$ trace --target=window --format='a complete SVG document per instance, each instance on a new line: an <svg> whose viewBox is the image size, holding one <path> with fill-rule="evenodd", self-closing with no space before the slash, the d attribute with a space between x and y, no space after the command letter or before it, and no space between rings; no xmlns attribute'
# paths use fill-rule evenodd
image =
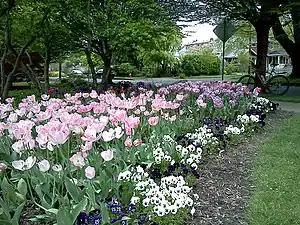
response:
<svg viewBox="0 0 300 225"><path fill-rule="evenodd" d="M280 56L280 64L286 64L286 57L282 56Z"/></svg>

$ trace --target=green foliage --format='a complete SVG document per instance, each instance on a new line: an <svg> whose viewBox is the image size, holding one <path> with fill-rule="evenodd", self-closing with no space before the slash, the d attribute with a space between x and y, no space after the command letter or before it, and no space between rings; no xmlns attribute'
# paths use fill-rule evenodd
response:
<svg viewBox="0 0 300 225"><path fill-rule="evenodd" d="M180 73L178 77L181 79L185 79L186 77L187 76L183 73Z"/></svg>
<svg viewBox="0 0 300 225"><path fill-rule="evenodd" d="M231 63L226 63L225 66L225 73L228 74L232 74L237 72L237 64L234 62L229 62Z"/></svg>
<svg viewBox="0 0 300 225"><path fill-rule="evenodd" d="M134 76L139 75L139 71L138 70L135 66L130 63L122 63L118 65L116 69L117 73L117 76L128 77L130 72L132 76Z"/></svg>
<svg viewBox="0 0 300 225"><path fill-rule="evenodd" d="M59 77L59 72L57 71L51 71L53 72L49 72L49 77ZM67 74L62 72L61 75L63 77L67 77L68 75Z"/></svg>
<svg viewBox="0 0 300 225"><path fill-rule="evenodd" d="M237 62L238 72L244 73L248 72L249 64L249 54L247 53L243 54L239 54L237 58Z"/></svg>
<svg viewBox="0 0 300 225"><path fill-rule="evenodd" d="M193 76L200 75L214 75L219 74L220 70L220 63L221 63L218 57L212 53L207 51L204 51L200 52L195 52L189 53L183 56L181 60L181 65L182 71L186 74Z"/></svg>

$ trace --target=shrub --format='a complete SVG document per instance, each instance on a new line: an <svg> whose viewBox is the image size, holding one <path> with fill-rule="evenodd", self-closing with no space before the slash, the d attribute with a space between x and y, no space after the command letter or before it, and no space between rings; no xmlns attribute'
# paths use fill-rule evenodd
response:
<svg viewBox="0 0 300 225"><path fill-rule="evenodd" d="M118 65L116 69L117 75L118 76L124 77L128 77L130 72L133 76L137 76L139 73L138 69L133 65L129 63L120 63L122 64Z"/></svg>
<svg viewBox="0 0 300 225"><path fill-rule="evenodd" d="M225 66L225 70L226 74L232 74L237 72L238 70L237 64L233 62L229 63L226 63Z"/></svg>
<svg viewBox="0 0 300 225"><path fill-rule="evenodd" d="M185 79L186 77L187 76L183 73L180 73L178 77L181 79Z"/></svg>
<svg viewBox="0 0 300 225"><path fill-rule="evenodd" d="M49 72L49 77L59 77L59 72L57 71L53 71ZM66 73L62 72L61 75L63 77L67 77L68 75Z"/></svg>
<svg viewBox="0 0 300 225"><path fill-rule="evenodd" d="M221 63L218 57L212 53L208 52L192 52L194 53L189 53L183 56L181 61L181 65L182 71L186 74L194 76L197 75L214 75L219 74L220 70L220 63Z"/></svg>

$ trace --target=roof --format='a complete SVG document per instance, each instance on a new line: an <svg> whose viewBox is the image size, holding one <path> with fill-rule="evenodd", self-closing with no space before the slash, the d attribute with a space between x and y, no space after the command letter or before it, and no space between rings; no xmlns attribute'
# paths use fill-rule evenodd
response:
<svg viewBox="0 0 300 225"><path fill-rule="evenodd" d="M275 50L269 50L268 52L268 56L288 56L288 55L284 49L277 49ZM257 55L257 48L256 46L252 47L254 46L251 46L251 50L254 55Z"/></svg>
<svg viewBox="0 0 300 225"><path fill-rule="evenodd" d="M237 58L239 54L240 55L241 53L245 53L247 51L243 49L238 49L236 50L235 50L226 54L225 54L224 58L226 59Z"/></svg>

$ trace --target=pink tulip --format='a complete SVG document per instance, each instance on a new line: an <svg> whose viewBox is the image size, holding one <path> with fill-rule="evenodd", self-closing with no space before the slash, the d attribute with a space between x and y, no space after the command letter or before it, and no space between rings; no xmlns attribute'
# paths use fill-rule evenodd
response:
<svg viewBox="0 0 300 225"><path fill-rule="evenodd" d="M178 94L176 96L176 100L181 101L184 99L184 95Z"/></svg>
<svg viewBox="0 0 300 225"><path fill-rule="evenodd" d="M8 103L13 103L15 99L16 98L8 98L4 100Z"/></svg>
<svg viewBox="0 0 300 225"><path fill-rule="evenodd" d="M176 115L174 115L170 117L169 120L170 121L172 122L176 120Z"/></svg>
<svg viewBox="0 0 300 225"><path fill-rule="evenodd" d="M12 162L12 165L15 169L20 170L22 171L27 170L32 168L36 162L36 157L32 156L29 156L25 161L21 160L15 161Z"/></svg>
<svg viewBox="0 0 300 225"><path fill-rule="evenodd" d="M8 118L7 120L10 122L14 123L15 122L18 120L18 114L14 113L11 113Z"/></svg>
<svg viewBox="0 0 300 225"><path fill-rule="evenodd" d="M91 95L88 93L82 93L82 97L85 98L87 98Z"/></svg>
<svg viewBox="0 0 300 225"><path fill-rule="evenodd" d="M95 128L91 126L88 126L84 133L84 136L81 138L85 141L92 142L96 140L96 138L97 132Z"/></svg>
<svg viewBox="0 0 300 225"><path fill-rule="evenodd" d="M107 150L102 152L101 151L101 156L104 160L105 161L111 161L113 158L113 151L111 150Z"/></svg>
<svg viewBox="0 0 300 225"><path fill-rule="evenodd" d="M132 142L131 138L129 137L127 137L124 143L126 147L131 147L133 143Z"/></svg>
<svg viewBox="0 0 300 225"><path fill-rule="evenodd" d="M43 172L47 172L50 168L50 164L48 160L45 159L43 160L38 163L37 164L39 168L40 171Z"/></svg>
<svg viewBox="0 0 300 225"><path fill-rule="evenodd" d="M93 89L89 95L92 99L96 99L98 96L97 92L94 90Z"/></svg>
<svg viewBox="0 0 300 225"><path fill-rule="evenodd" d="M86 178L91 179L93 179L95 176L95 168L90 166L88 166L85 170L85 174Z"/></svg>
<svg viewBox="0 0 300 225"><path fill-rule="evenodd" d="M142 139L136 139L133 143L134 146L138 146L138 145L142 144Z"/></svg>
<svg viewBox="0 0 300 225"><path fill-rule="evenodd" d="M15 152L20 153L25 150L25 143L21 140L18 141L12 144L12 148Z"/></svg>
<svg viewBox="0 0 300 225"><path fill-rule="evenodd" d="M83 151L87 151L91 150L93 146L92 147L92 142L85 142L85 144L83 145L81 145L81 150Z"/></svg>
<svg viewBox="0 0 300 225"><path fill-rule="evenodd" d="M0 163L0 173L6 170L7 168L6 164L2 163Z"/></svg>
<svg viewBox="0 0 300 225"><path fill-rule="evenodd" d="M41 99L45 101L49 100L50 96L45 94L43 94L42 96L41 94Z"/></svg>
<svg viewBox="0 0 300 225"><path fill-rule="evenodd" d="M108 142L114 139L115 137L115 133L114 129L109 129L108 131L104 131L102 134L102 137L105 142Z"/></svg>
<svg viewBox="0 0 300 225"><path fill-rule="evenodd" d="M152 126L157 125L159 120L159 117L157 116L153 117L148 118L148 123Z"/></svg>
<svg viewBox="0 0 300 225"><path fill-rule="evenodd" d="M70 160L74 166L81 168L85 166L85 161L83 156L81 152L77 152L77 153L73 155L70 159Z"/></svg>
<svg viewBox="0 0 300 225"><path fill-rule="evenodd" d="M127 126L131 127L129 128L134 128L138 126L140 122L140 117L136 117L130 116L127 118L126 118L125 122Z"/></svg>
<svg viewBox="0 0 300 225"><path fill-rule="evenodd" d="M146 107L144 106L140 106L140 111L142 112L146 111Z"/></svg>

